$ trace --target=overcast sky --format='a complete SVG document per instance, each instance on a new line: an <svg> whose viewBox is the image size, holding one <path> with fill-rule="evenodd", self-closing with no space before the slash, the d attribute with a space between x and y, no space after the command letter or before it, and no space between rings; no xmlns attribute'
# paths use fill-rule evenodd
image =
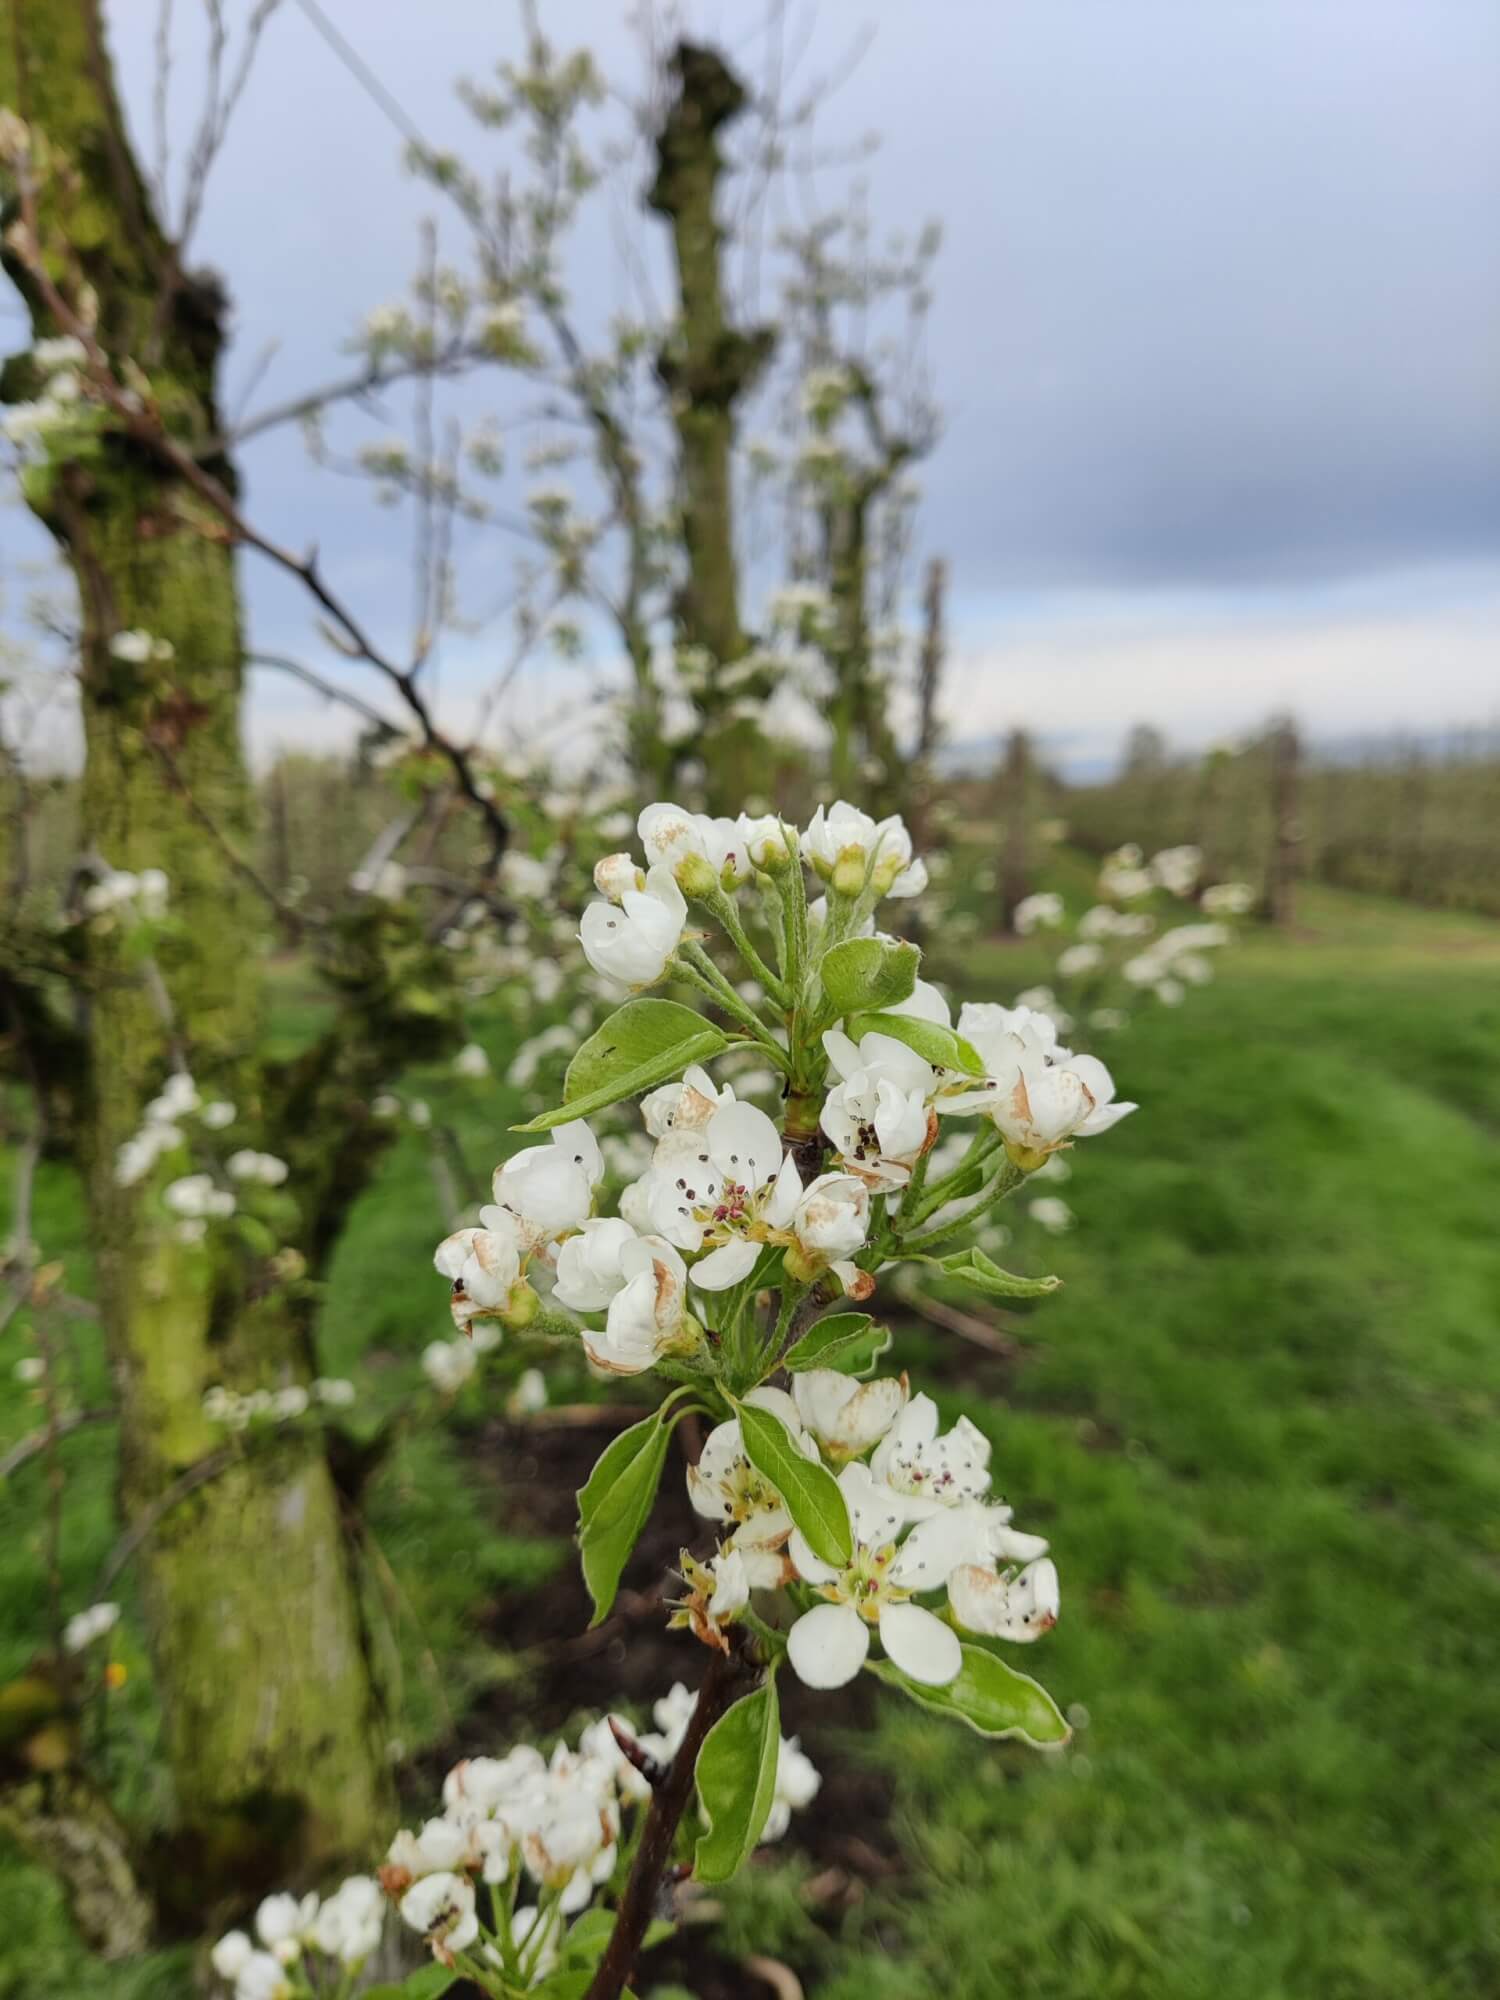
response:
<svg viewBox="0 0 1500 2000"><path fill-rule="evenodd" d="M789 0L787 44L811 28L801 78L833 70L866 26L874 42L820 117L825 144L881 135L867 172L875 215L895 226L944 225L930 346L945 435L923 474L922 548L948 557L953 583L950 724L959 739L1025 722L1080 771L1112 752L1130 722L1151 719L1184 744L1230 735L1289 705L1320 735L1500 720L1500 5L1479 0ZM399 168L400 137L298 9L284 0L213 183L196 250L225 273L237 307L231 385L271 337L281 342L261 395L278 398L337 369L339 344L372 304L400 293L427 198ZM441 143L469 141L451 86L520 51L515 16L495 0L323 0L324 7L422 132ZM316 534L342 587L394 627L404 614L406 529L353 485L310 475L293 436L247 454L252 512L291 540ZM544 22L558 44L588 43L611 74L639 80L623 0L544 0ZM108 10L132 119L148 135L156 0L112 0ZM247 568L257 642L307 651L308 618L294 594ZM251 718L260 745L335 726L281 683L257 687ZM754 75L765 54L760 0L688 8L696 32L720 31ZM607 309L619 279L583 272L582 292ZM445 670L447 690L480 666L458 647ZM186 47L177 77L182 116L193 104ZM18 523L5 518L6 546L28 546Z"/></svg>

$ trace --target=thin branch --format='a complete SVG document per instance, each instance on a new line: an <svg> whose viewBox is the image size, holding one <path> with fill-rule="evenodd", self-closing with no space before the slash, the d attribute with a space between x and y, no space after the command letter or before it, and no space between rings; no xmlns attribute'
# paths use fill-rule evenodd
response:
<svg viewBox="0 0 1500 2000"><path fill-rule="evenodd" d="M300 681L331 701L341 703L360 716L387 739L399 738L403 733L400 728L355 694L325 679L314 670L287 656L257 652L246 655L246 664L280 671Z"/></svg>
<svg viewBox="0 0 1500 2000"><path fill-rule="evenodd" d="M446 761L459 788L483 819L490 838L489 872L497 868L509 842L509 825L476 773L467 752L439 729L411 669L398 666L375 643L353 611L346 606L318 571L316 550L301 558L259 531L244 518L230 492L167 432L158 413L121 385L93 331L72 308L51 275L41 254L35 184L27 166L19 174L23 229L12 236L12 246L24 260L50 313L61 329L78 339L86 352L90 379L127 436L146 448L218 516L235 539L299 581L330 618L348 654L367 663L394 687L412 714L426 744Z"/></svg>
<svg viewBox="0 0 1500 2000"><path fill-rule="evenodd" d="M97 1407L60 1414L56 1421L22 1438L0 1458L0 1481L4 1481L46 1450L54 1442L62 1439L83 1428L117 1420L118 1412L112 1407Z"/></svg>
<svg viewBox="0 0 1500 2000"><path fill-rule="evenodd" d="M94 1602L105 1598L114 1582L140 1548L175 1506L237 1462L240 1456L237 1446L227 1444L210 1453L191 1466L146 1507L116 1544L101 1570L94 1592Z"/></svg>

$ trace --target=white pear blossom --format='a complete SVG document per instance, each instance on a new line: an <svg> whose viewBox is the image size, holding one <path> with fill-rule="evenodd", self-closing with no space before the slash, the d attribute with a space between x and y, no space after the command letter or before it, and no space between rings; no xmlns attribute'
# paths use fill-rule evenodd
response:
<svg viewBox="0 0 1500 2000"><path fill-rule="evenodd" d="M1137 844L1128 843L1106 856L1101 866L1098 882L1099 895L1111 901L1119 902L1133 901L1150 894L1156 885L1150 869L1143 865L1142 851Z"/></svg>
<svg viewBox="0 0 1500 2000"><path fill-rule="evenodd" d="M1013 927L1018 935L1027 936L1040 929L1056 929L1062 924L1064 917L1064 906L1062 897L1054 892L1037 892L1022 898L1016 905L1012 915Z"/></svg>
<svg viewBox="0 0 1500 2000"><path fill-rule="evenodd" d="M603 901L589 904L583 913L578 935L586 958L595 971L619 986L632 989L649 987L662 977L680 942L687 918L686 902L669 866L658 864L649 869L644 890L625 890L618 905Z"/></svg>
<svg viewBox="0 0 1500 2000"><path fill-rule="evenodd" d="M438 1872L424 1876L407 1890L400 1903L400 1916L411 1929L424 1935L434 1947L449 1953L467 1950L479 1937L474 1885L467 1877L453 1872Z"/></svg>
<svg viewBox="0 0 1500 2000"><path fill-rule="evenodd" d="M981 1498L988 1491L991 1444L967 1417L961 1416L951 1430L940 1435L938 1409L930 1397L918 1393L901 1408L872 1455L870 1465L874 1478L902 1497L906 1519L917 1521L938 1510Z"/></svg>
<svg viewBox="0 0 1500 2000"><path fill-rule="evenodd" d="M788 1633L788 1658L796 1674L810 1687L831 1690L854 1679L868 1656L871 1628L877 1629L887 1657L908 1677L926 1685L945 1685L957 1677L963 1660L956 1634L933 1613L911 1601L916 1593L942 1588L972 1538L961 1519L942 1510L912 1527L903 1540L904 1511L901 1499L874 1479L868 1467L856 1461L846 1465L838 1478L849 1512L853 1547L850 1561L840 1570L818 1558L795 1528L788 1547L799 1576L817 1587L826 1601L801 1615Z"/></svg>
<svg viewBox="0 0 1500 2000"><path fill-rule="evenodd" d="M1250 885L1242 882L1225 882L1208 886L1203 890L1200 900L1203 911L1210 917L1235 917L1247 915L1255 906L1255 891Z"/></svg>
<svg viewBox="0 0 1500 2000"><path fill-rule="evenodd" d="M530 1250L550 1242L581 1223L590 1214L594 1190L604 1174L603 1158L593 1133L585 1122L577 1119L554 1127L550 1142L521 1150L500 1165L492 1178L493 1206L481 1209L481 1221L486 1228L503 1228L501 1217L509 1217L518 1229L524 1249Z"/></svg>
<svg viewBox="0 0 1500 2000"><path fill-rule="evenodd" d="M691 812L673 803L656 803L643 808L636 827L649 862L671 868L680 884L701 881L706 889L716 883L722 888L731 888L747 879L751 870L741 823L738 819L716 818ZM690 866L694 862L706 864L708 876Z"/></svg>
<svg viewBox="0 0 1500 2000"><path fill-rule="evenodd" d="M870 1190L865 1179L853 1174L833 1172L816 1177L797 1199L790 1226L803 1275L811 1276L827 1267L839 1280L846 1295L858 1298L867 1297L874 1290L874 1275L861 1271L853 1261L868 1239Z"/></svg>
<svg viewBox="0 0 1500 2000"><path fill-rule="evenodd" d="M617 852L602 857L595 865L593 877L597 891L611 903L620 904L627 892L643 892L646 887L646 875L629 853Z"/></svg>
<svg viewBox="0 0 1500 2000"><path fill-rule="evenodd" d="M264 1898L256 1911L255 1928L263 1946L283 1964L290 1964L298 1957L312 1927L319 1908L319 1897L311 1893L300 1898L284 1892Z"/></svg>
<svg viewBox="0 0 1500 2000"><path fill-rule="evenodd" d="M621 1259L629 1246L640 1240L629 1222L617 1217L590 1217L583 1220L577 1232L565 1238L558 1252L555 1295L562 1304L579 1312L604 1311L629 1279Z"/></svg>
<svg viewBox="0 0 1500 2000"><path fill-rule="evenodd" d="M1180 899L1191 895L1197 883L1202 864L1202 850L1194 845L1182 845L1162 850L1152 857L1149 867L1153 881Z"/></svg>
<svg viewBox="0 0 1500 2000"><path fill-rule="evenodd" d="M798 1737L782 1738L779 1749L771 1810L760 1838L761 1845L779 1841L789 1828L792 1813L811 1804L821 1788L820 1773L801 1749Z"/></svg>
<svg viewBox="0 0 1500 2000"><path fill-rule="evenodd" d="M1097 969L1103 963L1103 951L1097 943L1084 941L1068 947L1059 954L1056 964L1057 974L1064 979L1083 976Z"/></svg>
<svg viewBox="0 0 1500 2000"><path fill-rule="evenodd" d="M463 1228L442 1241L434 1255L434 1267L452 1283L451 1304L455 1323L465 1329L476 1314L504 1310L519 1279L526 1242L520 1225L507 1209L487 1210L487 1226Z"/></svg>
<svg viewBox="0 0 1500 2000"><path fill-rule="evenodd" d="M780 1133L764 1112L744 1102L723 1102L699 1130L677 1130L659 1143L644 1200L654 1228L680 1249L690 1252L709 1251L692 1269L693 1283L704 1290L721 1290L743 1281L754 1267L768 1231L784 1231L791 1222L802 1190L795 1164L783 1154Z"/></svg>
<svg viewBox="0 0 1500 2000"><path fill-rule="evenodd" d="M793 1523L780 1494L748 1460L738 1418L716 1426L706 1437L696 1465L688 1468L687 1483L692 1506L699 1515L731 1529L724 1547L741 1554L750 1586L771 1589L783 1580L786 1568L783 1551ZM749 1392L744 1402L776 1415L785 1426L795 1448L812 1461L818 1460L818 1443L805 1432L797 1406L788 1393L764 1385Z"/></svg>
<svg viewBox="0 0 1500 2000"><path fill-rule="evenodd" d="M1024 1008L1008 1009L989 1003L967 1003L960 1011L958 1032L973 1043L984 1063L988 1076L958 1098L952 1108L982 1108L1006 1140L1035 1163L1074 1136L1093 1136L1106 1131L1137 1107L1132 1103L1115 1103L1115 1087L1107 1067L1095 1057L1073 1054L1059 1044L1057 1026L1049 1016Z"/></svg>
<svg viewBox="0 0 1500 2000"><path fill-rule="evenodd" d="M421 1365L428 1379L441 1394L454 1395L475 1375L478 1363L473 1345L461 1340L452 1342L434 1341L423 1350Z"/></svg>
<svg viewBox="0 0 1500 2000"><path fill-rule="evenodd" d="M269 1952L253 1950L243 1963L235 1978L234 1989L235 2000L291 2000L294 1990L286 1968L278 1958Z"/></svg>
<svg viewBox="0 0 1500 2000"><path fill-rule="evenodd" d="M286 1162L274 1155L249 1149L241 1149L230 1155L226 1163L226 1169L232 1179L251 1181L272 1187L282 1185L288 1177L289 1169Z"/></svg>
<svg viewBox="0 0 1500 2000"><path fill-rule="evenodd" d="M908 1399L906 1378L877 1378L865 1383L834 1369L815 1368L799 1372L793 1376L792 1395L799 1421L827 1455L837 1461L859 1458L889 1431Z"/></svg>
<svg viewBox="0 0 1500 2000"><path fill-rule="evenodd" d="M788 833L796 836L796 828L790 828L776 813L754 816L741 814L739 821L740 836L744 850L753 868L770 871L785 861L788 855Z"/></svg>
<svg viewBox="0 0 1500 2000"><path fill-rule="evenodd" d="M1083 941L1135 938L1149 934L1155 927L1155 919L1146 912L1121 912L1108 904L1099 904L1090 908L1079 921L1078 934Z"/></svg>
<svg viewBox="0 0 1500 2000"><path fill-rule="evenodd" d="M113 1630L120 1617L119 1606L113 1602L103 1601L95 1604L69 1618L64 1628L63 1639L64 1649L70 1654L80 1653Z"/></svg>
<svg viewBox="0 0 1500 2000"><path fill-rule="evenodd" d="M163 1192L163 1202L176 1215L190 1219L224 1218L234 1213L236 1202L232 1192L217 1188L208 1173L198 1173L181 1177L168 1185Z"/></svg>
<svg viewBox="0 0 1500 2000"><path fill-rule="evenodd" d="M660 1235L638 1233L626 1222L610 1218L582 1232L585 1247L575 1252L570 1246L580 1239L570 1237L559 1256L560 1298L580 1311L606 1310L604 1331L583 1327L582 1340L594 1365L610 1373L635 1374L650 1368L665 1353L694 1344L699 1332L686 1307L687 1268L677 1249Z"/></svg>
<svg viewBox="0 0 1500 2000"><path fill-rule="evenodd" d="M232 1103L223 1099L211 1101L203 1105L200 1115L203 1125L210 1130L222 1130L233 1124L237 1115L236 1106Z"/></svg>
<svg viewBox="0 0 1500 2000"><path fill-rule="evenodd" d="M470 1042L463 1047L453 1059L454 1073L465 1080L482 1080L490 1074L491 1065L486 1051L479 1043Z"/></svg>
<svg viewBox="0 0 1500 2000"><path fill-rule="evenodd" d="M857 1045L842 1030L826 1031L822 1040L838 1082L827 1094L819 1121L848 1169L867 1181L875 1193L905 1186L917 1158L936 1137L937 1120L928 1103L938 1084L932 1067L902 1041L878 1032L867 1033Z"/></svg>
<svg viewBox="0 0 1500 2000"><path fill-rule="evenodd" d="M966 1562L955 1565L948 1578L949 1603L959 1624L972 1633L1024 1643L1033 1642L1056 1624L1060 1608L1058 1577L1054 1563L1046 1556L1028 1563L1018 1572L997 1569L993 1564Z"/></svg>
<svg viewBox="0 0 1500 2000"><path fill-rule="evenodd" d="M378 1882L369 1876L359 1875L346 1878L335 1893L323 1901L308 1934L313 1947L347 1967L358 1967L379 1945L383 1928L385 1900Z"/></svg>
<svg viewBox="0 0 1500 2000"><path fill-rule="evenodd" d="M1054 1196L1042 1196L1028 1203L1028 1212L1034 1222L1049 1234L1058 1235L1066 1233L1073 1225L1075 1219L1072 1210L1062 1198Z"/></svg>
<svg viewBox="0 0 1500 2000"><path fill-rule="evenodd" d="M717 1107L735 1102L735 1091L729 1084L719 1088L700 1065L691 1065L681 1081L664 1085L646 1094L641 1101L641 1111L646 1130L653 1138L660 1139L673 1131L696 1131L706 1126Z"/></svg>
<svg viewBox="0 0 1500 2000"><path fill-rule="evenodd" d="M910 835L899 815L879 821L840 799L831 808L817 807L802 837L801 847L813 871L844 893L857 895L867 876L877 895L905 898L920 894L927 884L927 870L921 859L914 859Z"/></svg>
<svg viewBox="0 0 1500 2000"><path fill-rule="evenodd" d="M500 865L498 876L500 886L510 896L524 900L539 900L549 895L553 885L554 868L547 862L517 849L508 849Z"/></svg>
<svg viewBox="0 0 1500 2000"><path fill-rule="evenodd" d="M254 1954L254 1946L249 1936L242 1930L232 1930L218 1940L210 1954L211 1967L219 1977L230 1982L235 1982Z"/></svg>

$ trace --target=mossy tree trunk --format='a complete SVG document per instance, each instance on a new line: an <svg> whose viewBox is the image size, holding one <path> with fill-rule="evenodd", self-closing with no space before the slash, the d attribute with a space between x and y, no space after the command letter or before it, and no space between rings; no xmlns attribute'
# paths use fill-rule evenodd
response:
<svg viewBox="0 0 1500 2000"><path fill-rule="evenodd" d="M679 641L706 654L711 665L699 699L709 741L698 746L709 764L711 793L721 794L720 808L734 809L755 785L758 765L753 733L731 723L722 729L717 710L731 706L729 695L719 698L714 670L739 662L749 645L741 620L735 529L733 458L737 406L770 356L775 338L771 328L737 329L731 322L722 263L723 232L715 210L725 167L717 136L746 106L745 89L717 52L682 41L668 63L676 91L657 137L657 172L645 198L670 223L679 294L679 319L657 358L657 374L667 391L678 442L678 496L686 575L675 606Z"/></svg>
<svg viewBox="0 0 1500 2000"><path fill-rule="evenodd" d="M86 844L113 869L163 868L171 879L171 922L158 955L171 1018L113 932L89 927L89 1083L82 1122L100 1300L121 1406L121 1499L127 1521L154 1520L138 1559L180 1831L172 1846L194 1897L217 1880L255 1880L258 1849L274 1853L279 1877L368 1852L383 1825L388 1800L375 1700L337 1496L317 1430L293 1425L162 1506L225 1440L200 1407L208 1386L279 1387L304 1379L310 1362L298 1317L247 1247L207 1249L179 1242L150 1197L116 1184L115 1156L179 1057L206 1092L227 1097L253 1118L259 1106L259 913L231 857L248 844L251 802L239 736L242 647L234 558L220 522L151 456L117 438L83 462L59 465L31 497L75 575L80 606ZM99 339L113 358L139 360L166 420L180 436L213 436L223 302L211 282L180 271L128 149L95 0L4 0L0 94L69 164L40 190L44 238L68 242L99 301ZM114 657L111 638L136 627L171 645L171 658L139 665ZM41 334L55 332L20 271L11 265Z"/></svg>

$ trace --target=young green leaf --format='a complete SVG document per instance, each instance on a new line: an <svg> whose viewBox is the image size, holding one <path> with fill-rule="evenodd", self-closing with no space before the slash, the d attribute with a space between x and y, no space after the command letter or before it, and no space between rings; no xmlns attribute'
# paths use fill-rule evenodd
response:
<svg viewBox="0 0 1500 2000"><path fill-rule="evenodd" d="M1037 1279L1024 1278L1005 1271L979 1249L970 1247L938 1259L945 1274L960 1279L988 1296L1025 1299L1046 1296L1060 1288L1062 1281L1056 1275Z"/></svg>
<svg viewBox="0 0 1500 2000"><path fill-rule="evenodd" d="M974 1643L962 1645L963 1664L957 1679L945 1686L924 1685L911 1680L889 1661L870 1662L871 1668L879 1678L931 1712L951 1716L988 1738L1020 1738L1040 1747L1064 1745L1072 1734L1051 1696L1035 1681L1009 1667L997 1655Z"/></svg>
<svg viewBox="0 0 1500 2000"><path fill-rule="evenodd" d="M850 1016L846 1023L847 1033L857 1042L868 1033L881 1033L901 1041L934 1066L978 1076L984 1074L983 1060L970 1042L941 1024L904 1015L875 1012L863 1012Z"/></svg>
<svg viewBox="0 0 1500 2000"><path fill-rule="evenodd" d="M676 1412L668 1404L613 1439L596 1463L585 1486L578 1493L579 1518L578 1535L582 1571L595 1607L592 1625L597 1625L611 1609L622 1572L648 1516L656 1494Z"/></svg>
<svg viewBox="0 0 1500 2000"><path fill-rule="evenodd" d="M693 1869L698 1880L711 1884L727 1882L754 1851L766 1824L773 1801L780 1747L780 1717L774 1675L770 1674L762 1685L733 1704L708 1733L698 1757L696 1780L706 1828L696 1845Z"/></svg>
<svg viewBox="0 0 1500 2000"><path fill-rule="evenodd" d="M729 1045L724 1034L693 1009L664 1000L638 998L618 1008L576 1052L565 1076L563 1104L513 1129L525 1132L542 1131L564 1122L588 1116L620 1100L676 1078L690 1065L711 1059Z"/></svg>
<svg viewBox="0 0 1500 2000"><path fill-rule="evenodd" d="M829 1368L857 1376L865 1374L891 1345L892 1337L888 1328L874 1322L868 1314L846 1312L829 1315L815 1323L785 1356L783 1365L791 1373L816 1367Z"/></svg>
<svg viewBox="0 0 1500 2000"><path fill-rule="evenodd" d="M895 1006L913 993L921 953L916 944L879 938L852 938L834 946L821 961L820 974L827 999L840 1016Z"/></svg>
<svg viewBox="0 0 1500 2000"><path fill-rule="evenodd" d="M835 1478L820 1462L803 1457L779 1416L748 1404L735 1406L747 1457L780 1494L792 1519L817 1557L841 1569L851 1560L852 1538L846 1502Z"/></svg>
<svg viewBox="0 0 1500 2000"><path fill-rule="evenodd" d="M430 1962L412 1972L400 1983L382 1984L367 1990L362 2000L438 2000L456 1984L462 1976L458 1970Z"/></svg>

